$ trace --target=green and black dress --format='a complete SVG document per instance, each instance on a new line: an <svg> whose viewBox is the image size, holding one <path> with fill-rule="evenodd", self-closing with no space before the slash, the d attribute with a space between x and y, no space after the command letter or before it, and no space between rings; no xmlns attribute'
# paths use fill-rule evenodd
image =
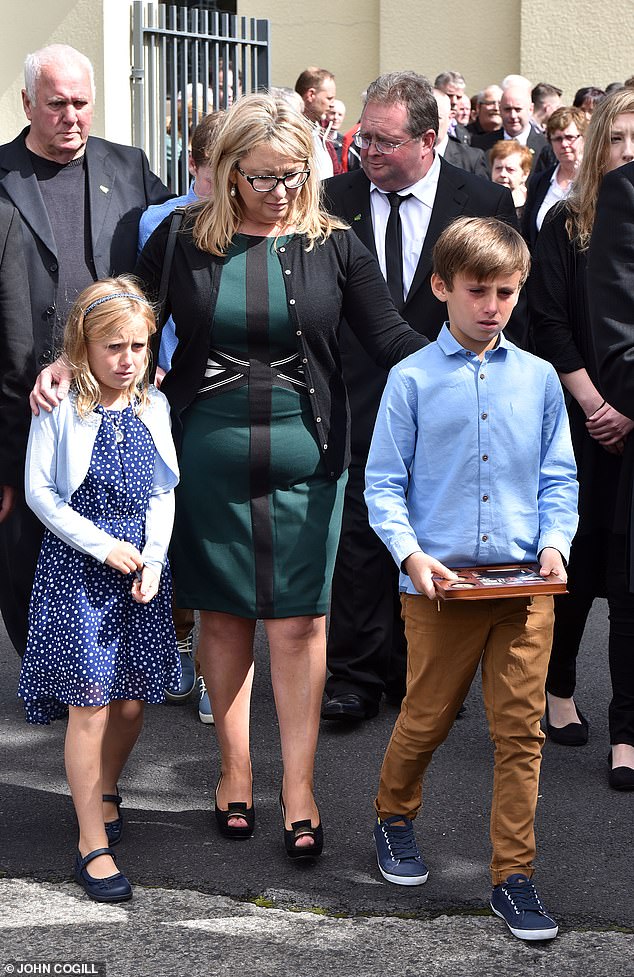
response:
<svg viewBox="0 0 634 977"><path fill-rule="evenodd" d="M287 304L282 269L275 253L275 238L237 235L226 257L222 271L204 380L194 401L183 416L181 473L171 554L177 606L217 611L254 619L326 614L340 529L346 473L335 481L328 477L318 447L317 434Z"/></svg>

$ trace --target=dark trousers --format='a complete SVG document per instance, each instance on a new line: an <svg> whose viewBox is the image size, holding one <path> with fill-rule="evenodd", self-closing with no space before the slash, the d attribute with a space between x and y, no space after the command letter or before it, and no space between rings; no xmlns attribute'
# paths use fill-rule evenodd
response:
<svg viewBox="0 0 634 977"><path fill-rule="evenodd" d="M363 495L364 483L364 467L352 463L346 488L341 535L333 578L329 632L327 648L327 664L331 674L326 683L328 697L353 692L369 703L377 703L384 692L400 701L405 691L407 652L398 587L398 570L390 554L370 527Z"/></svg>
<svg viewBox="0 0 634 977"><path fill-rule="evenodd" d="M568 568L568 594L554 596L555 618L553 642L546 685L546 689L550 694L563 698L573 697L576 684L576 664L579 649L588 617L595 597L605 595L607 566L608 533L578 535L572 544Z"/></svg>
<svg viewBox="0 0 634 977"><path fill-rule="evenodd" d="M609 708L610 744L627 744L634 747L634 593L630 592L627 569L628 551L626 536L613 536L608 571L608 597L610 624L609 645L609 660L612 690L612 697Z"/></svg>
<svg viewBox="0 0 634 977"><path fill-rule="evenodd" d="M569 594L555 597L555 621L553 645L546 686L547 692L567 699L574 694L576 682L576 661L587 618L595 597L607 590L610 623L609 640L609 662L612 690L612 698L608 709L611 744L625 743L634 746L634 594L629 590L627 567L627 541L624 535L603 534L603 566L598 546L591 536L579 537L573 544L569 566Z"/></svg>
<svg viewBox="0 0 634 977"><path fill-rule="evenodd" d="M43 526L27 505L22 494L18 492L14 508L10 515L0 526L0 611L10 639L19 655L24 655L28 632L28 612L33 581L43 535Z"/></svg>

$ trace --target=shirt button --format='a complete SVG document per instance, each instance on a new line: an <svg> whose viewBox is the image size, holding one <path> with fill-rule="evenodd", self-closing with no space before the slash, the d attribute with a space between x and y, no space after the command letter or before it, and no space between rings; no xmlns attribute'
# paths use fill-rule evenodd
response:
<svg viewBox="0 0 634 977"><path fill-rule="evenodd" d="M489 456L486 454L485 453L482 457L482 459L484 462L488 461Z"/></svg>
<svg viewBox="0 0 634 977"><path fill-rule="evenodd" d="M481 415L481 419L486 420L488 416L489 415L485 412L484 411Z"/></svg>
<svg viewBox="0 0 634 977"><path fill-rule="evenodd" d="M52 262L50 266L50 271L54 273L58 271L58 263L56 262Z"/></svg>
<svg viewBox="0 0 634 977"><path fill-rule="evenodd" d="M485 379L485 374L483 373L482 372L479 376L481 380Z"/></svg>
<svg viewBox="0 0 634 977"><path fill-rule="evenodd" d="M302 333L301 330L297 330L296 333L297 336L301 336Z"/></svg>
<svg viewBox="0 0 634 977"><path fill-rule="evenodd" d="M286 269L288 270L285 270L285 274L288 275L292 274L291 273L290 269Z"/></svg>
<svg viewBox="0 0 634 977"><path fill-rule="evenodd" d="M307 364L308 361L307 358L303 358L302 361L303 364Z"/></svg>
<svg viewBox="0 0 634 977"><path fill-rule="evenodd" d="M328 449L328 445L326 444L324 444L323 447L324 450L327 450Z"/></svg>
<svg viewBox="0 0 634 977"><path fill-rule="evenodd" d="M321 423L322 418L318 416L316 419L317 424L318 423Z"/></svg>
<svg viewBox="0 0 634 977"><path fill-rule="evenodd" d="M291 305L295 305L296 304L296 300L292 298L289 300L289 304Z"/></svg>
<svg viewBox="0 0 634 977"><path fill-rule="evenodd" d="M279 248L279 252L281 253L285 253L286 249L286 248L282 246L282 247Z"/></svg>
<svg viewBox="0 0 634 977"><path fill-rule="evenodd" d="M488 536L483 534L481 538L483 542L486 542L488 540Z"/></svg>
<svg viewBox="0 0 634 977"><path fill-rule="evenodd" d="M310 394L314 394L315 393L315 389L314 388L310 388L309 391Z"/></svg>
<svg viewBox="0 0 634 977"><path fill-rule="evenodd" d="M56 309L55 305L51 305L46 309L46 313L48 316L52 316L56 313Z"/></svg>
<svg viewBox="0 0 634 977"><path fill-rule="evenodd" d="M482 497L482 501L485 502L486 502L489 500L489 496L487 495L483 495Z"/></svg>

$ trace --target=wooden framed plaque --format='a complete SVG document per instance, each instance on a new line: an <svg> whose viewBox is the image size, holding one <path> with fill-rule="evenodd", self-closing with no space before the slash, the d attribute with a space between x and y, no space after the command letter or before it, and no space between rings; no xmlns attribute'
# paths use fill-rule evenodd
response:
<svg viewBox="0 0 634 977"><path fill-rule="evenodd" d="M438 597L444 600L456 599L465 600L473 600L568 593L566 583L558 576L541 577L539 563L522 563L518 564L495 565L460 568L452 568L459 578L457 581L447 580L433 576Z"/></svg>

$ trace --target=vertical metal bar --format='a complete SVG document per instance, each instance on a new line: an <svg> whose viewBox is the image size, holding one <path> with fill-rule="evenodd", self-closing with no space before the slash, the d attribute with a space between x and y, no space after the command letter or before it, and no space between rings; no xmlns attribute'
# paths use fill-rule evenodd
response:
<svg viewBox="0 0 634 977"><path fill-rule="evenodd" d="M179 71L180 107L180 124L181 136L179 148L178 186L176 192L183 195L186 191L188 173L187 162L188 164L189 116L188 105L189 101L188 80L189 42L187 35L188 21L188 8L179 8L181 33L186 35L181 37Z"/></svg>
<svg viewBox="0 0 634 977"><path fill-rule="evenodd" d="M179 142L178 133L179 122L178 109L178 45L177 28L176 7L172 5L168 10L169 28L171 35L169 46L170 62L170 115L171 119L170 130L169 186L176 194L178 183L178 159L179 153L178 146Z"/></svg>
<svg viewBox="0 0 634 977"><path fill-rule="evenodd" d="M214 41L212 48L212 56L211 77L213 96L214 109L220 109L224 107L220 102L219 93L219 83L218 79L219 71L219 42ZM218 36L219 32L219 16L217 12L212 12L212 35Z"/></svg>
<svg viewBox="0 0 634 977"><path fill-rule="evenodd" d="M263 46L258 46L258 56L257 60L258 66L258 88L268 87L270 78L270 21L267 19L259 19L257 22L257 40L263 42Z"/></svg>
<svg viewBox="0 0 634 977"><path fill-rule="evenodd" d="M158 85L159 89L159 135L160 167L159 174L165 183L169 183L167 148L168 144L167 121L167 104L168 100L167 87L168 83L167 72L167 43L165 34L161 32L158 39L159 61ZM158 12L158 26L161 31L166 30L166 9L164 5L160 5Z"/></svg>
<svg viewBox="0 0 634 977"><path fill-rule="evenodd" d="M131 78L132 112L132 141L134 146L141 147L145 146L144 117L144 55L143 32L143 0L134 0L132 10L133 55L132 59Z"/></svg>
<svg viewBox="0 0 634 977"><path fill-rule="evenodd" d="M145 45L147 70L147 115L148 119L147 148L151 168L156 173L159 160L158 144L157 107L158 101L156 87L156 59L155 55L156 41L156 35L154 31L148 31L146 36L147 40ZM149 4L147 9L148 27L155 27L155 9L153 4Z"/></svg>
<svg viewBox="0 0 634 977"><path fill-rule="evenodd" d="M204 87L203 106L205 115L214 109L213 101L213 94L210 88L210 62L209 53L210 49L209 32L209 12L206 8L203 12L202 27L202 32L205 36L202 52L202 79Z"/></svg>

